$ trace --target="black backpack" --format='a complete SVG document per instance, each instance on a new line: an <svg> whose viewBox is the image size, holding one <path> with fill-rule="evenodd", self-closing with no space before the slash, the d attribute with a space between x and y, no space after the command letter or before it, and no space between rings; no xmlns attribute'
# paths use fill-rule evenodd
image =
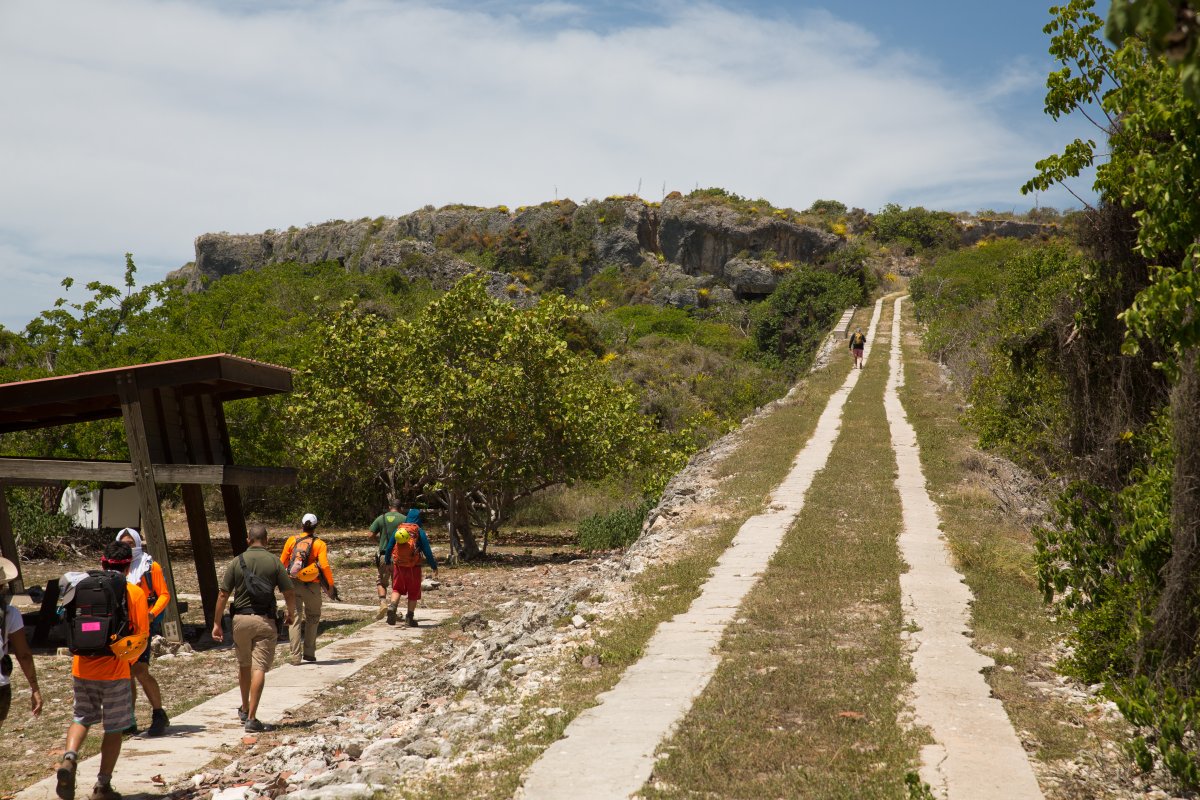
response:
<svg viewBox="0 0 1200 800"><path fill-rule="evenodd" d="M76 585L73 600L66 606L67 638L69 650L73 655L88 656L113 656L110 645L130 633L130 623L127 605L126 578L120 572L93 570Z"/></svg>
<svg viewBox="0 0 1200 800"><path fill-rule="evenodd" d="M243 579L243 587L250 599L252 608L257 615L275 617L276 603L273 584L269 581L249 570L242 554L238 557Z"/></svg>

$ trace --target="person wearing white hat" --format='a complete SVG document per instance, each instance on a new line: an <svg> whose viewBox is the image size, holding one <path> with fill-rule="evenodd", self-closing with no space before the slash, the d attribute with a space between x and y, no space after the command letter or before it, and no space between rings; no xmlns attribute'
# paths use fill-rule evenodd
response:
<svg viewBox="0 0 1200 800"><path fill-rule="evenodd" d="M31 690L31 711L34 716L40 715L43 703L38 682L35 663L25 637L23 619L17 608L10 604L9 584L19 576L16 565L8 559L0 558L0 726L4 722L10 710L12 694L10 679L13 655L20 664Z"/></svg>
<svg viewBox="0 0 1200 800"><path fill-rule="evenodd" d="M131 548L133 559L127 576L127 582L140 587L147 597L151 636L159 634L161 629L161 614L165 611L171 596L161 567L143 547L143 541L138 531L132 528L122 528L116 536L115 541L122 542ZM165 735L169 725L169 719L164 709L160 686L150 670L151 648L147 647L135 663L130 665L132 676L131 682L132 698L135 722L126 732L132 735L137 733L136 720L136 702L139 683L152 707L151 722L146 731L146 736L155 737Z"/></svg>
<svg viewBox="0 0 1200 800"><path fill-rule="evenodd" d="M293 582L296 601L296 612L289 630L289 638L292 663L316 662L315 651L322 605L322 591L333 600L338 599L332 571L329 563L326 543L316 536L317 518L315 514L307 513L302 516L302 533L291 537L286 541L281 556L281 561Z"/></svg>

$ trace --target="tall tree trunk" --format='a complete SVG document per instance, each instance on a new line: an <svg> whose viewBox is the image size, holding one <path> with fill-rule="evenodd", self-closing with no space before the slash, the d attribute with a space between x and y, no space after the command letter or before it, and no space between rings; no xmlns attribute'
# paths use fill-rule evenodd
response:
<svg viewBox="0 0 1200 800"><path fill-rule="evenodd" d="M449 527L452 546L463 560L474 560L480 557L480 550L471 528L469 500L466 493L459 490L451 490L449 494L448 512L449 516Z"/></svg>
<svg viewBox="0 0 1200 800"><path fill-rule="evenodd" d="M1195 680L1200 673L1200 661L1197 657L1197 639L1200 634L1200 609L1197 602L1197 593L1200 588L1200 366L1200 349L1193 348L1184 354L1180 378L1171 395L1172 435L1175 462L1172 483L1172 552L1164 571L1164 588L1154 615L1154 630L1150 638L1148 656L1160 658L1156 671L1163 677L1174 682Z"/></svg>

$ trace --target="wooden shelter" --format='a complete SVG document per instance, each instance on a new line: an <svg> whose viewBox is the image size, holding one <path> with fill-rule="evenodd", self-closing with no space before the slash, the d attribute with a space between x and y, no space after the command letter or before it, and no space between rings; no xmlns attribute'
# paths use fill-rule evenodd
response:
<svg viewBox="0 0 1200 800"><path fill-rule="evenodd" d="M180 484L206 620L210 624L219 588L201 486L219 485L234 553L238 554L248 546L240 487L290 485L296 483L295 469L242 466L233 462L223 405L224 401L289 392L292 387L292 370L230 355L216 354L0 385L0 433L122 417L128 444L130 461L0 458L0 485L50 485L72 480L136 485L139 497L142 533L147 550L161 566L172 595L163 620L163 635L178 642L182 636L172 564L167 546L158 493L158 484ZM4 493L0 490L0 553L21 567ZM25 590L19 576L15 591Z"/></svg>

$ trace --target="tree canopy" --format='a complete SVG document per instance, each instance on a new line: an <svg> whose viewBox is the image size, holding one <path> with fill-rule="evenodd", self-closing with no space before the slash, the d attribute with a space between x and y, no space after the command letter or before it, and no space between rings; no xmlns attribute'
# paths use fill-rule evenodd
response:
<svg viewBox="0 0 1200 800"><path fill-rule="evenodd" d="M450 511L453 538L468 558L480 550L471 530L470 517L487 532L501 522L517 499L550 485L606 476L637 460L656 436L648 421L637 413L637 399L631 391L614 383L592 352L573 353L566 339L583 306L559 297L544 298L533 308L525 311L489 296L481 279L467 278L411 319L388 320L344 306L326 330L322 342L301 373L290 410L297 427L305 432L299 441L301 455L315 479L381 481L392 497L433 497Z"/></svg>

